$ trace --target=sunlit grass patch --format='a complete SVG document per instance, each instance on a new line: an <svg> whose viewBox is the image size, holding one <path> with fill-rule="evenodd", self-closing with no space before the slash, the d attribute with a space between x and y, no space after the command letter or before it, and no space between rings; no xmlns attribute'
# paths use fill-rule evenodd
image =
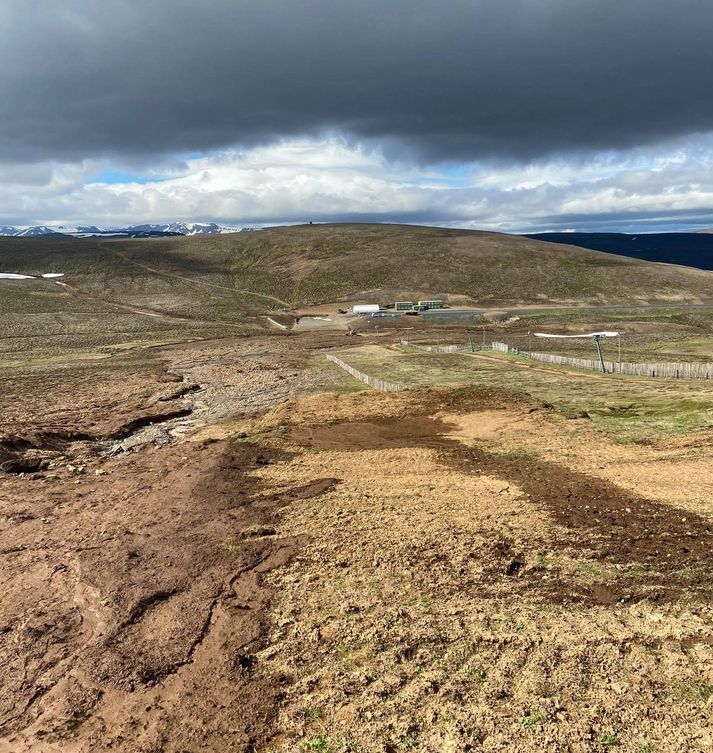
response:
<svg viewBox="0 0 713 753"><path fill-rule="evenodd" d="M396 346L371 345L342 351L341 357L351 365L373 376L414 388L434 386L449 387L475 385L529 394L537 399L552 405L567 418L585 418L611 433L619 444L645 444L659 437L681 434L713 425L713 384L699 380L661 380L615 375L603 375L535 364L527 359L489 354L487 358L465 354L436 354L410 351Z"/></svg>

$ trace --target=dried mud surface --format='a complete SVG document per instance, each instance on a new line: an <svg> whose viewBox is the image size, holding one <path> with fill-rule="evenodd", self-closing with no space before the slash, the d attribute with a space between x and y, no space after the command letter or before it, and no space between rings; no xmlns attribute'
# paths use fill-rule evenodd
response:
<svg viewBox="0 0 713 753"><path fill-rule="evenodd" d="M255 652L264 645L266 612L270 596L259 583L263 574L289 561L301 544L299 537L279 537L275 528L281 507L292 500L321 495L334 483L329 479L298 485L272 494L250 476L255 469L279 459L275 453L252 446L221 442L193 446L157 449L106 463L104 476L82 479L69 494L59 493L60 481L50 482L45 503L38 506L32 479L19 479L3 492L0 545L3 554L0 659L5 667L0 699L0 750L64 750L68 739L77 750L126 750L249 749L265 738L280 685L276 678L248 680L254 670Z"/></svg>
<svg viewBox="0 0 713 753"><path fill-rule="evenodd" d="M255 476L256 470L289 459L289 452L252 443L217 440L173 442L158 431L195 414L198 426L211 422L205 407L195 402L211 393L210 408L219 417L253 414L262 401L280 402L289 389L309 388L316 378L293 342L291 357L280 354L287 346L276 341L236 341L173 346L89 369L16 372L9 379L0 432L0 659L4 667L0 687L0 751L133 751L254 750L268 739L283 679L259 671L255 654L265 646L272 594L262 583L267 573L288 563L304 542L301 536L282 536L279 531L280 510L297 500L321 496L337 482L327 477L273 488ZM208 376L200 387L190 375Z"/></svg>

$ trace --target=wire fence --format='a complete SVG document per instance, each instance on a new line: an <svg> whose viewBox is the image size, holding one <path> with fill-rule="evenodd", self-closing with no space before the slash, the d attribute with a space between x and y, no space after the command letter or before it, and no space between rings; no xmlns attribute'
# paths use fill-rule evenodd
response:
<svg viewBox="0 0 713 753"><path fill-rule="evenodd" d="M375 389L382 391L401 391L407 389L405 385L389 382L369 375L356 369L337 357L331 354L327 354L326 358L337 365L356 379Z"/></svg>

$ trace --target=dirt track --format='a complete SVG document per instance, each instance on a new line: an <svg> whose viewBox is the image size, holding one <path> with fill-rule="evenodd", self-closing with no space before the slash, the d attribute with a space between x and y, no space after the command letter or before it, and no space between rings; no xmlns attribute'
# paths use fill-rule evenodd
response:
<svg viewBox="0 0 713 753"><path fill-rule="evenodd" d="M248 290L229 287L221 285L204 280L198 280L170 272L162 271L137 261L133 259L126 254L120 252L114 248L109 247L105 244L101 243L98 245L128 263L155 275L177 279L189 284L201 287L208 287L258 298L276 303L282 306L289 306L290 304L276 297Z"/></svg>

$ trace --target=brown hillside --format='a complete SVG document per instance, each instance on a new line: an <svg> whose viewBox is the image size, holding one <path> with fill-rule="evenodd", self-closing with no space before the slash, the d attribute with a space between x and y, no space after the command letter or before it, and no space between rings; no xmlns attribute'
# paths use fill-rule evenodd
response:
<svg viewBox="0 0 713 753"><path fill-rule="evenodd" d="M384 301L395 298L444 297L452 302L491 305L553 302L650 303L703 303L711 301L711 273L677 266L651 263L569 246L552 244L505 234L414 226L345 224L284 227L251 233L128 241L47 239L0 239L0 271L28 272L67 271L67 282L98 298L180 314L233 316L239 312L259 312L280 307L370 297Z"/></svg>

